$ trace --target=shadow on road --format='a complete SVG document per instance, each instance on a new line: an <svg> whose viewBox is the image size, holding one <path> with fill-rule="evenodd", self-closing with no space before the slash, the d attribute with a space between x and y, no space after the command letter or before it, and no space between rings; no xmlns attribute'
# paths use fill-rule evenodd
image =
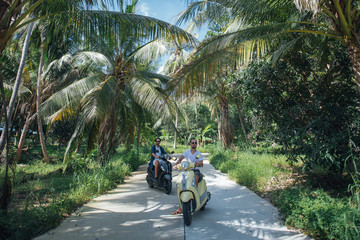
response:
<svg viewBox="0 0 360 240"><path fill-rule="evenodd" d="M290 231L283 225L279 219L277 210L270 204L246 188L229 180L226 175L215 170L206 160L203 171L208 185L208 189L212 194L212 198L206 207L204 211L196 212L193 217L192 224L188 227L184 227L182 215L172 216L171 212L177 209L178 203L176 182L178 171L173 171L173 189L171 195L166 195L162 189L150 189L146 182L146 165L144 165L115 190L103 196L97 198L67 219L57 228L37 238L37 240L82 239L169 239L173 240L178 239L194 240L205 239L286 239L294 240L307 239L304 235Z"/></svg>

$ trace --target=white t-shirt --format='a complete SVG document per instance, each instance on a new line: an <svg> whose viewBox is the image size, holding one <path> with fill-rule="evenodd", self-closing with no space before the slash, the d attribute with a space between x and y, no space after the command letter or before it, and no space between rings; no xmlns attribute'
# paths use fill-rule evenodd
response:
<svg viewBox="0 0 360 240"><path fill-rule="evenodd" d="M191 153L191 149L188 149L181 155L185 156L183 157L193 163L200 163L201 160L203 160L203 156L202 158L201 152L197 151L193 154ZM197 154L198 156L200 153L201 157L198 159L196 158ZM199 167L195 167L195 169L199 169Z"/></svg>
<svg viewBox="0 0 360 240"><path fill-rule="evenodd" d="M159 146L158 148L155 144L155 155L159 156L157 158L157 160L160 155L161 157L161 150Z"/></svg>

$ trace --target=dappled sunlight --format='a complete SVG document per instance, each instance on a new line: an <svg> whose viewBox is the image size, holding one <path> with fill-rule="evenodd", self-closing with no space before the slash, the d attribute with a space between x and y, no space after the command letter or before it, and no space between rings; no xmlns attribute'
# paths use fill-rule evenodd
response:
<svg viewBox="0 0 360 240"><path fill-rule="evenodd" d="M233 181L229 180L226 175L215 170L207 161L202 170L206 172L206 179L208 187L208 191L212 192L212 197L204 211L196 212L193 217L193 223L188 227L186 227L186 240L207 238L208 239L290 239L294 240L307 239L304 235L291 232L283 225L278 215L277 209L269 203L245 187L237 184Z"/></svg>
<svg viewBox="0 0 360 240"><path fill-rule="evenodd" d="M118 239L121 234L121 239L147 239L151 238L164 239L182 239L184 235L173 236L175 231L179 233L183 232L182 216L173 216L169 214L177 208L178 201L176 193L176 185L173 180L173 189L172 194L166 195L162 189L150 189L145 180L146 173L143 171L135 174L127 179L125 184L119 185L119 187L105 195L98 197L63 222L58 228L56 236L59 238L53 238L52 231L37 239L72 239L76 238L81 239L97 239L95 238ZM150 235L144 238L144 232Z"/></svg>
<svg viewBox="0 0 360 240"><path fill-rule="evenodd" d="M170 195L166 195L162 189L149 188L145 180L146 174L146 165L126 180L126 184L119 185L117 189L95 199L65 221L55 230L51 231L37 239L55 240L62 239L119 239L120 234L122 239L185 239L189 240L210 239L280 239L301 240L307 238L303 235L289 231L280 221L276 208L246 188L228 179L226 175L215 170L207 161L201 171L205 174L208 190L213 195L203 211L194 212L191 226L184 227L182 214L176 215L170 215L178 206L176 182L179 171L173 170L173 189Z"/></svg>

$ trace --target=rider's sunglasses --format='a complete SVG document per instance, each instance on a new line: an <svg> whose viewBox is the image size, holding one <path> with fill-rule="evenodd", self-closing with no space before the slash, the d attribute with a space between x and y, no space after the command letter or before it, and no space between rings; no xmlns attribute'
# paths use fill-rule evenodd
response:
<svg viewBox="0 0 360 240"><path fill-rule="evenodd" d="M191 144L197 144L197 142L191 142Z"/></svg>

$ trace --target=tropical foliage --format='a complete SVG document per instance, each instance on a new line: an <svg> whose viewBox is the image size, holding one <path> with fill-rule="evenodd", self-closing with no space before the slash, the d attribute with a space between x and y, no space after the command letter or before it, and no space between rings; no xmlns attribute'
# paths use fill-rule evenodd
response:
<svg viewBox="0 0 360 240"><path fill-rule="evenodd" d="M358 0L331 1L301 0L187 0L188 6L178 19L178 26L188 25L188 31L160 20L137 14L138 0L99 1L41 0L0 1L0 79L1 101L0 118L1 182L0 207L6 212L13 200L11 196L18 172L18 164L30 164L36 160L44 161L46 166L62 163L62 169L55 174L68 174L85 184L86 178L82 171L91 166L104 172L110 170L112 158L120 146L128 157L123 162L124 171L133 170L147 158L144 153L140 159L137 150L143 147L148 149L155 137L163 138L165 147L184 148L194 136L202 149L221 145L221 149L214 153L213 164L239 182L259 191L274 177L281 176L286 169L298 167L302 174L308 174L317 169L336 176L350 176L358 184L360 160L360 117L359 112L360 94L360 8ZM206 38L199 43L189 32L204 26L208 27ZM339 237L342 230L336 229L337 233L329 236L330 223L323 227L314 227L313 232L321 232L319 236ZM290 211L284 203L284 210L291 218L287 223L302 228L299 220L295 218L298 210ZM280 158L255 154L271 147L272 154L282 153ZM353 209L354 203L334 206L339 209ZM234 150L246 151L238 158L233 158ZM281 204L289 197L287 191L277 202ZM319 196L329 200L329 205L334 207L332 200L325 197L326 193L320 192ZM302 198L301 203L305 206L314 199ZM303 221L303 225L307 228L313 223ZM301 194L313 194L312 189ZM346 217L358 218L357 213Z"/></svg>

